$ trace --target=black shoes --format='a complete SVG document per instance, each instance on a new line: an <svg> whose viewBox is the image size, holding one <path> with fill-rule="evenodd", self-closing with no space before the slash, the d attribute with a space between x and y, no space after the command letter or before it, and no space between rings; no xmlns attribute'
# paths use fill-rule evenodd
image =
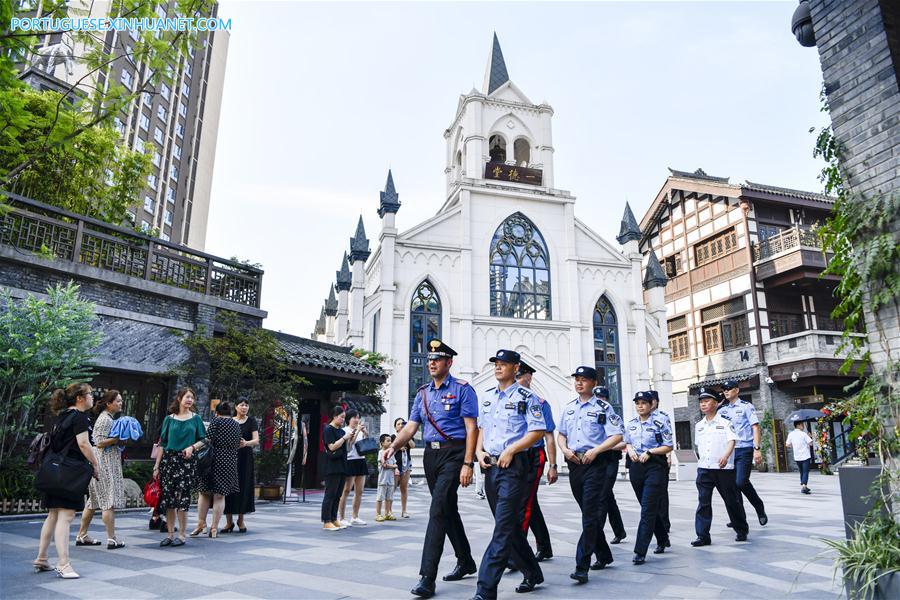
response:
<svg viewBox="0 0 900 600"><path fill-rule="evenodd" d="M627 535L618 536L618 535L612 539L610 543L613 544L618 544L622 542L622 541L626 539Z"/></svg>
<svg viewBox="0 0 900 600"><path fill-rule="evenodd" d="M473 560L472 562L464 564L457 564L453 570L442 578L445 581L458 581L462 579L467 575L474 574L477 572L477 567ZM432 594L433 592L433 583L432 585Z"/></svg>
<svg viewBox="0 0 900 600"><path fill-rule="evenodd" d="M549 559L553 557L552 550L547 550L539 549L535 554L535 558L538 562L542 562Z"/></svg>
<svg viewBox="0 0 900 600"><path fill-rule="evenodd" d="M731 528L733 528L733 523L729 522L726 525L726 527Z"/></svg>
<svg viewBox="0 0 900 600"><path fill-rule="evenodd" d="M691 546L696 547L711 545L711 541L712 540L699 537L695 539L695 540L691 542Z"/></svg>
<svg viewBox="0 0 900 600"><path fill-rule="evenodd" d="M632 561L634 565L641 565L645 563L645 556L637 553L634 556Z"/></svg>
<svg viewBox="0 0 900 600"><path fill-rule="evenodd" d="M735 541L742 542L747 541L747 533L745 532L743 533L737 533L736 538L735 536Z"/></svg>
<svg viewBox="0 0 900 600"><path fill-rule="evenodd" d="M435 580L431 577L422 577L419 582L410 592L412 595L424 598L431 598L435 593Z"/></svg>
<svg viewBox="0 0 900 600"><path fill-rule="evenodd" d="M597 559L590 567L591 570L603 570L609 565L613 563L613 560L611 559L608 561Z"/></svg>
<svg viewBox="0 0 900 600"><path fill-rule="evenodd" d="M479 594L477 594L470 599L471 600L485 600L487 599L483 596Z"/></svg>
<svg viewBox="0 0 900 600"><path fill-rule="evenodd" d="M663 543L658 544L654 550L654 554L662 554L664 553L666 548L671 547L671 541L667 540Z"/></svg>
<svg viewBox="0 0 900 600"><path fill-rule="evenodd" d="M768 522L768 518L766 514L764 513L760 513L762 514L758 514L758 519L761 526L765 526Z"/></svg>
<svg viewBox="0 0 900 600"><path fill-rule="evenodd" d="M588 571L577 570L570 574L570 578L574 580L580 584L584 584L588 582Z"/></svg>
<svg viewBox="0 0 900 600"><path fill-rule="evenodd" d="M526 576L523 580L515 589L515 593L528 593L533 591L537 585L543 583L544 579L542 574L539 573L535 576L530 578Z"/></svg>

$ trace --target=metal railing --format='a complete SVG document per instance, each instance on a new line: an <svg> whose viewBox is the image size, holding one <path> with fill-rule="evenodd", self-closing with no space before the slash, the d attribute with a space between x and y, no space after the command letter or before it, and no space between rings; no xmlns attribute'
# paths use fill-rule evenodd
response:
<svg viewBox="0 0 900 600"><path fill-rule="evenodd" d="M821 248L818 237L814 229L809 226L796 225L782 231L775 235L768 238L753 246L753 253L754 261L763 260L787 251L802 247Z"/></svg>
<svg viewBox="0 0 900 600"><path fill-rule="evenodd" d="M57 260L68 261L212 296L243 305L259 308L263 271L257 268L217 257L144 235L131 230L72 213L11 193L6 192L11 209L6 215L0 218L0 245L51 256Z"/></svg>

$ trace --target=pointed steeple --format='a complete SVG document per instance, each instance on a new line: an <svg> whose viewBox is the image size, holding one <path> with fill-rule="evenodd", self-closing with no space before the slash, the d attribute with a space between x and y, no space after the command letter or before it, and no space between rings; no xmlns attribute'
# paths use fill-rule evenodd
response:
<svg viewBox="0 0 900 600"><path fill-rule="evenodd" d="M336 272L336 286L339 291L349 291L352 283L352 276L350 271L347 252L344 252L340 270Z"/></svg>
<svg viewBox="0 0 900 600"><path fill-rule="evenodd" d="M391 170L389 170L384 191L380 192L380 206L378 210L379 217L383 218L385 213L397 213L400 207L399 196L395 189Z"/></svg>
<svg viewBox="0 0 900 600"><path fill-rule="evenodd" d="M326 326L325 321L325 312L323 307L320 312L320 315L316 322L313 334L315 336L320 335L324 335Z"/></svg>
<svg viewBox="0 0 900 600"><path fill-rule="evenodd" d="M329 286L329 293L328 297L325 302L324 309L324 313L328 316L336 316L338 308L338 303L336 299L334 290L334 286Z"/></svg>
<svg viewBox="0 0 900 600"><path fill-rule="evenodd" d="M653 249L651 248L643 282L643 286L646 291L657 287L665 287L668 281L668 279Z"/></svg>
<svg viewBox="0 0 900 600"><path fill-rule="evenodd" d="M371 253L369 247L369 241L366 237L362 216L360 216L355 235L350 240L350 258L351 262L355 262L359 260L365 261Z"/></svg>
<svg viewBox="0 0 900 600"><path fill-rule="evenodd" d="M510 80L507 70L496 32L494 32L492 46L486 71L483 89L484 93L489 95L505 83Z"/></svg>
<svg viewBox="0 0 900 600"><path fill-rule="evenodd" d="M620 244L624 244L630 241L639 241L641 238L641 232L637 222L628 202L627 201L620 227L620 231L616 239Z"/></svg>

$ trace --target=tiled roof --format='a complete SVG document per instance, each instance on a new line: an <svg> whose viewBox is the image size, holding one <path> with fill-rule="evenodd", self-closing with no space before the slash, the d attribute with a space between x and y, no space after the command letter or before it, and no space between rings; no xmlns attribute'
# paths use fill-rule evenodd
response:
<svg viewBox="0 0 900 600"><path fill-rule="evenodd" d="M348 376L352 379L356 379L360 376L379 379L384 382L386 375L382 369L370 365L352 355L349 347L345 347L312 340L278 332L273 332L279 344L286 351L288 363L297 366L301 372L303 367L332 370L336 376Z"/></svg>
<svg viewBox="0 0 900 600"><path fill-rule="evenodd" d="M339 402L345 405L347 410L351 409L355 410L361 415L379 415L386 412L380 400L371 396L353 395L341 398Z"/></svg>
<svg viewBox="0 0 900 600"><path fill-rule="evenodd" d="M672 176L677 177L694 179L724 183L728 183L730 177L723 177L711 176L705 173L702 168L699 168L693 172L682 171L669 168L669 170Z"/></svg>
<svg viewBox="0 0 900 600"><path fill-rule="evenodd" d="M741 185L742 192L746 190L783 196L792 197L821 202L824 204L833 205L835 201L835 198L823 194L774 186L747 181Z"/></svg>
<svg viewBox="0 0 900 600"><path fill-rule="evenodd" d="M725 376L689 384L689 388L693 390L696 388L700 388L715 387L719 386L725 382L730 380L738 382L748 381L759 375L755 373L746 373L742 374Z"/></svg>

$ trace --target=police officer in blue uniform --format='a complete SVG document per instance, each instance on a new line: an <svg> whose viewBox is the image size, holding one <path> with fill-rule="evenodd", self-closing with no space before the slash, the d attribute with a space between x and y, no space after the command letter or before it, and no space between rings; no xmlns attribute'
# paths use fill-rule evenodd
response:
<svg viewBox="0 0 900 600"><path fill-rule="evenodd" d="M668 485L671 468L671 455L666 455L667 465L665 483L666 493L662 495L659 514L658 518L661 522L661 527L656 528L657 545L654 550L654 554L660 554L664 553L666 548L671 546L669 535L671 526L669 516L669 510ZM647 391L651 396L651 418L663 421L670 431L672 430L671 421L667 413L659 409L659 396L658 391L654 390ZM660 537L658 532L665 532L664 536Z"/></svg>
<svg viewBox="0 0 900 600"><path fill-rule="evenodd" d="M575 378L575 391L580 395L564 406L558 430L558 441L567 462L571 490L582 511L582 532L577 545L575 570L569 577L582 584L587 582L591 557L595 552L598 556L599 569L614 562L603 532L608 510L607 504L615 479L618 463L615 458L613 448L622 441L622 420L606 400L610 394L606 388L596 386L597 374L593 367L581 366L572 374Z"/></svg>
<svg viewBox="0 0 900 600"><path fill-rule="evenodd" d="M480 394L477 452L478 459L485 472L485 488L490 506L495 518L495 526L491 540L483 556L479 570L477 593L472 600L492 600L496 598L498 584L509 561L525 576L515 591L519 593L530 592L543 581L542 570L528 544L522 528L522 517L533 473L531 451L535 443L543 437L546 427L544 415L538 397L530 390L516 383L515 378L521 358L517 351L500 350L490 359L495 365L496 386Z"/></svg>
<svg viewBox="0 0 900 600"><path fill-rule="evenodd" d="M661 497L666 493L667 462L665 456L673 450L673 438L671 430L662 420L651 418L652 395L647 392L639 390L633 398L638 415L625 426L625 438L627 451L631 459L629 475L632 486L641 506L641 517L634 549L633 564L638 565L644 564L648 547L655 531L658 539L665 539L667 534L662 529L662 521L658 518Z"/></svg>
<svg viewBox="0 0 900 600"><path fill-rule="evenodd" d="M552 485L558 478L558 466L556 462L556 445L553 434L556 427L549 402L542 398L538 398L546 424L546 429L544 435L535 445L532 452L532 459L533 479L531 483L522 526L526 537L529 527L535 537L536 545L535 558L540 562L552 558L553 554L550 536L537 496L541 478L546 470L548 484ZM521 360L516 377L517 383L522 387L530 389L532 379L535 369Z"/></svg>
<svg viewBox="0 0 900 600"><path fill-rule="evenodd" d="M734 456L735 475L738 499L743 506L743 495L747 498L756 511L760 525L765 526L768 521L764 504L750 481L752 463L760 463L762 459L760 446L761 432L757 415L753 403L739 399L739 389L736 381L728 380L722 384L721 388L726 401L718 408L718 414L732 423L738 436Z"/></svg>
<svg viewBox="0 0 900 600"><path fill-rule="evenodd" d="M472 481L477 430L478 405L477 394L467 382L453 377L449 372L455 351L439 339L429 341L428 368L433 381L419 388L407 423L383 455L385 460L407 444L422 425L425 445L423 464L427 482L432 497L421 562L419 583L411 590L411 594L424 598L433 597L439 562L443 552L445 534L451 543L457 559L457 566L444 577L444 581L457 581L477 570L458 509L458 486L467 487Z"/></svg>

